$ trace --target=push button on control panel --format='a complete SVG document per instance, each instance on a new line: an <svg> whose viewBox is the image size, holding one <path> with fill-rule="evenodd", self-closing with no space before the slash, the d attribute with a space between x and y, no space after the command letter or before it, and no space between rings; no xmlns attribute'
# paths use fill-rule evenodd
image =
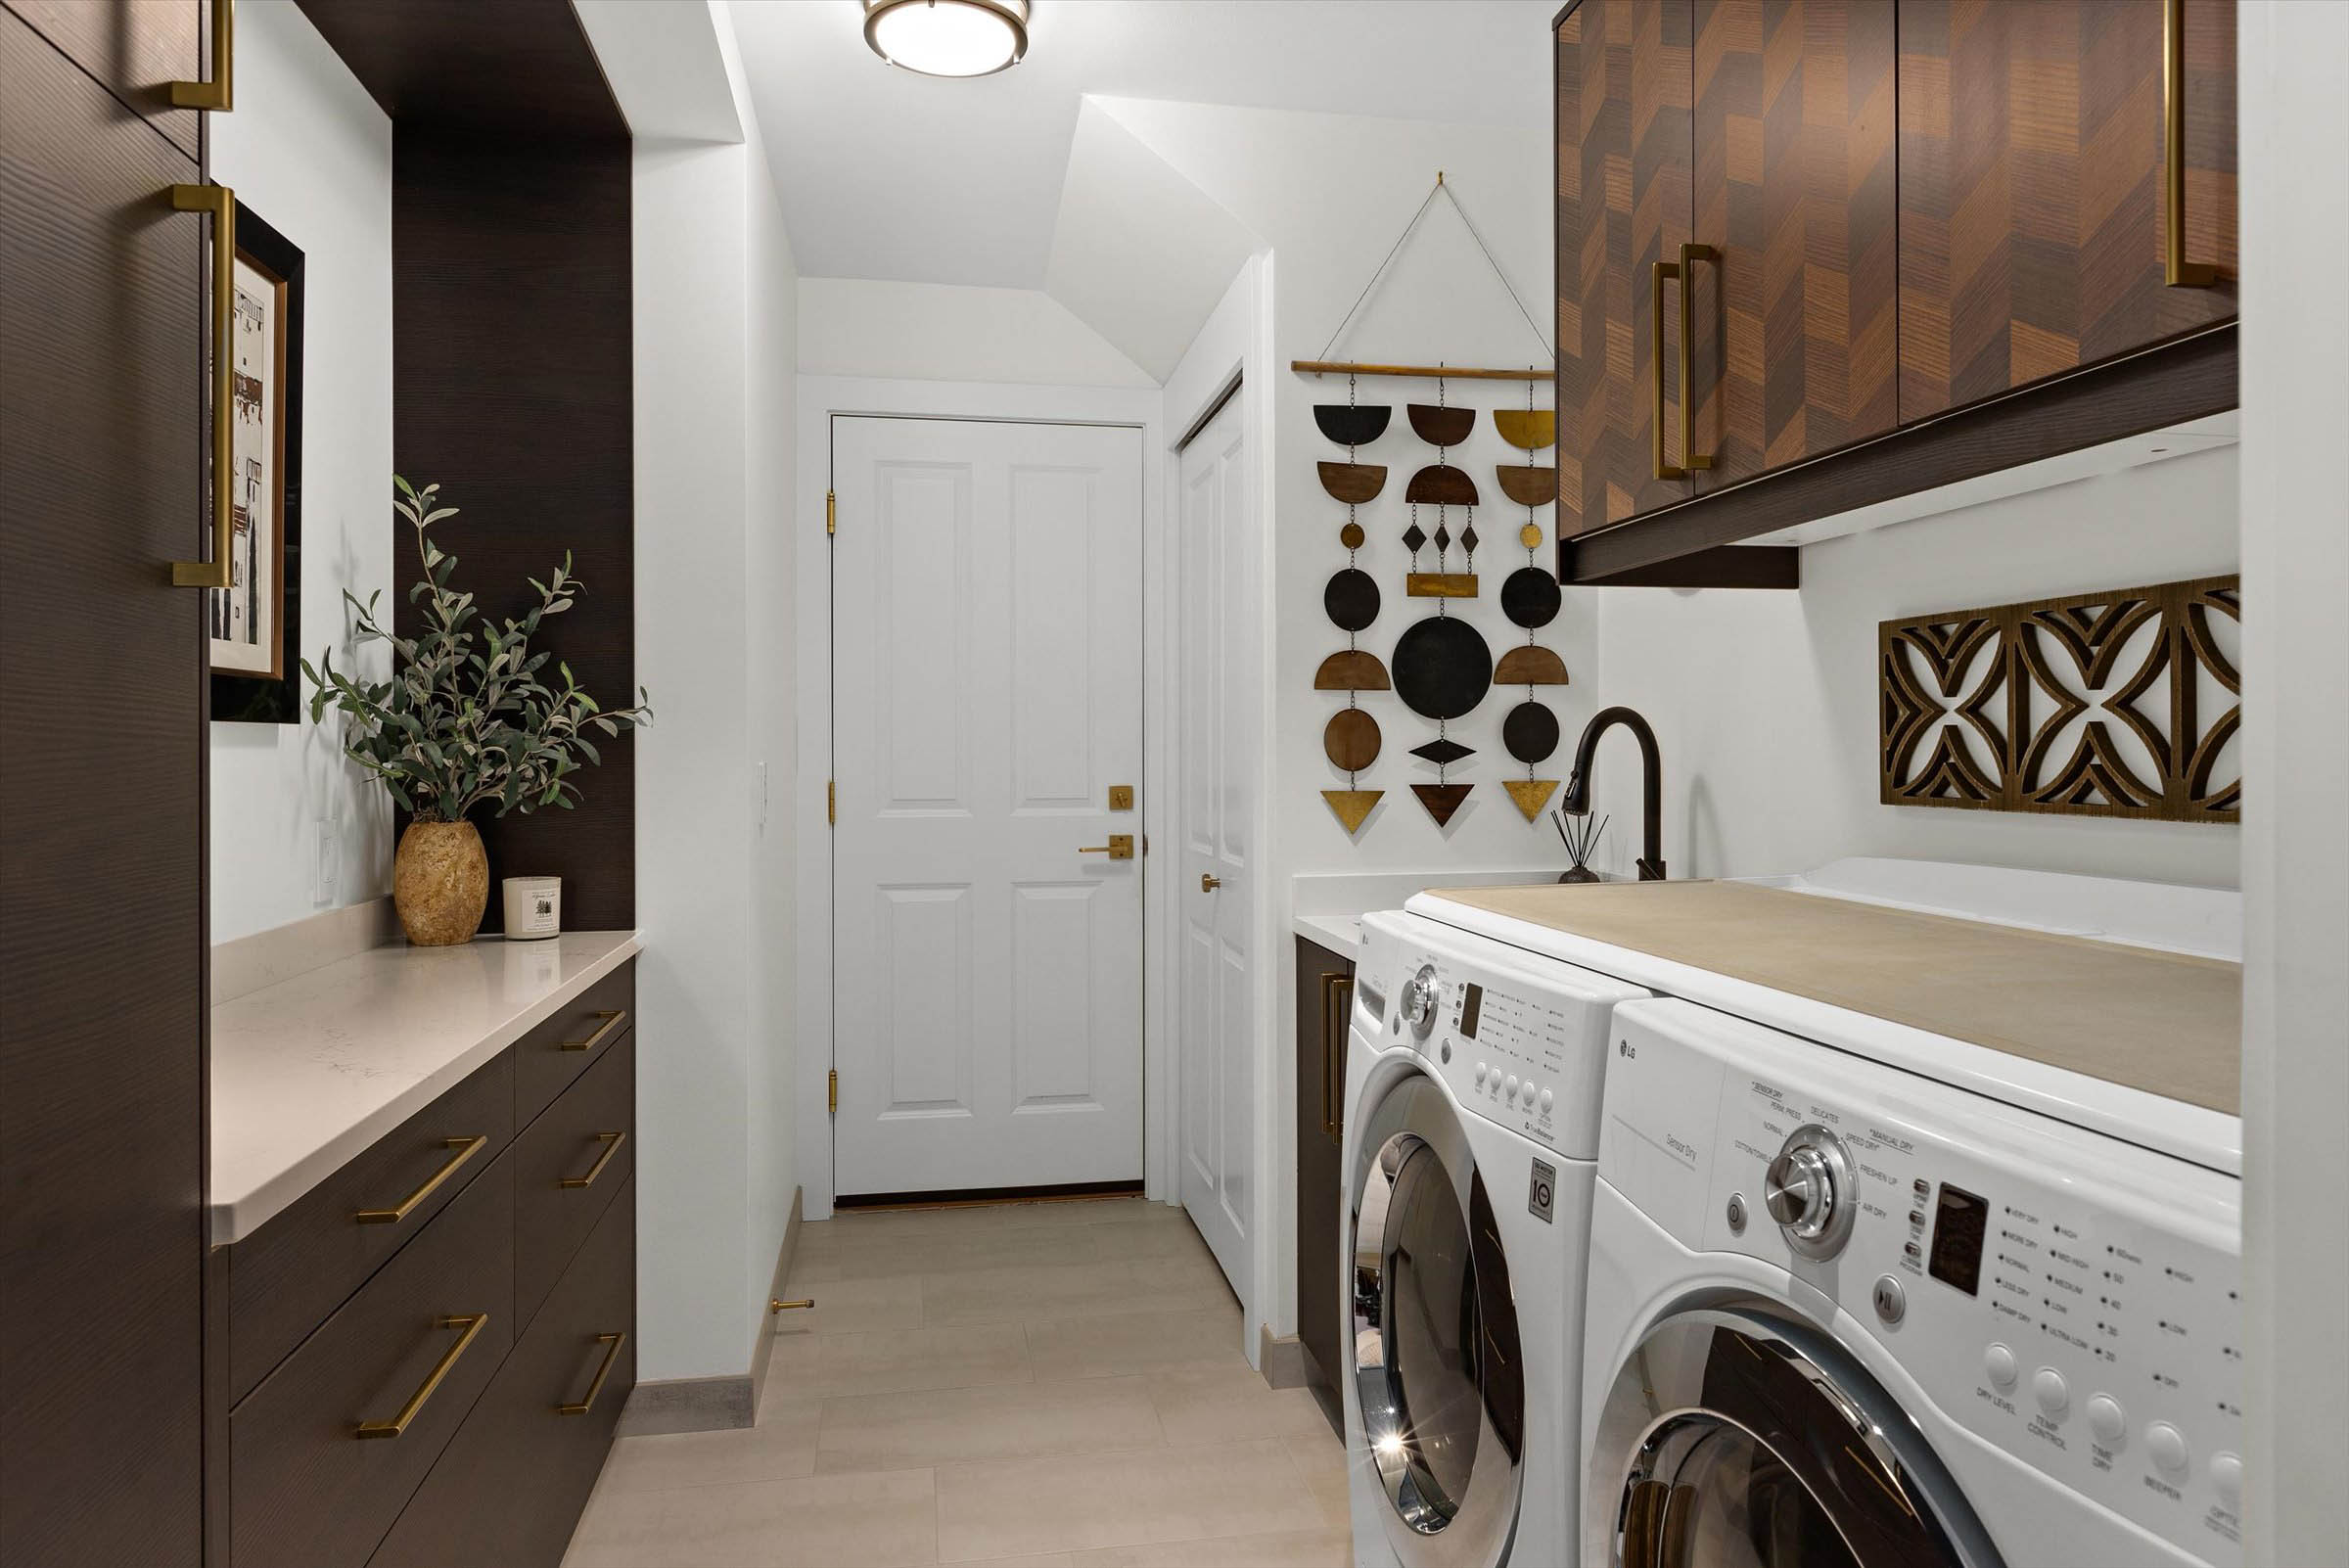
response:
<svg viewBox="0 0 2349 1568"><path fill-rule="evenodd" d="M2100 1393L2091 1397L2085 1407L2091 1428L2099 1443L2108 1448L2118 1448L2124 1439L2127 1428L2126 1415L2121 1406L2109 1396Z"/></svg>
<svg viewBox="0 0 2349 1568"><path fill-rule="evenodd" d="M2155 1421L2146 1430L2146 1450L2159 1468L2172 1475L2183 1475L2190 1464L2190 1452L2186 1438L2178 1428L2166 1421Z"/></svg>
<svg viewBox="0 0 2349 1568"><path fill-rule="evenodd" d="M1905 1291L1899 1281L1890 1273L1879 1277L1873 1285L1871 1298L1874 1311L1881 1321L1888 1325L1897 1325L1904 1319L1906 1311Z"/></svg>
<svg viewBox="0 0 2349 1568"><path fill-rule="evenodd" d="M2210 1466L2211 1480L2223 1502L2232 1511L2239 1511L2243 1474L2242 1460L2234 1453L2221 1453L2213 1457Z"/></svg>
<svg viewBox="0 0 2349 1568"><path fill-rule="evenodd" d="M2014 1389L2019 1376L2019 1366L2013 1351L2004 1344L1993 1344L1985 1354L1984 1364L1986 1374L1993 1385L2003 1390Z"/></svg>
<svg viewBox="0 0 2349 1568"><path fill-rule="evenodd" d="M2034 1398L2042 1411L2050 1418L2060 1417L2068 1408L2069 1403L2068 1385L2061 1373L2050 1367L2041 1367L2034 1375L2032 1390Z"/></svg>

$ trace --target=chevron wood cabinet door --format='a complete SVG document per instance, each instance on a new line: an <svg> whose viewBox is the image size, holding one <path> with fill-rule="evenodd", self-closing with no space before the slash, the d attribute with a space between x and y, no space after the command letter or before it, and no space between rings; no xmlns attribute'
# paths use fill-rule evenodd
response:
<svg viewBox="0 0 2349 1568"><path fill-rule="evenodd" d="M1900 0L1898 7L1899 420L1908 423L2235 317L2234 0L2183 0L2186 255L2217 271L2209 287L2165 287L2166 198L2164 118L2164 0Z"/></svg>
<svg viewBox="0 0 2349 1568"><path fill-rule="evenodd" d="M1666 284L1662 323L1651 312L1651 271L1658 261L1677 263L1681 246L1690 240L1690 176L1692 0L1583 0L1556 24L1557 254L1559 534L1571 537L1689 497L1686 479L1658 479L1654 455L1656 377L1663 379L1667 464L1678 467L1685 450L1678 427L1678 298Z"/></svg>
<svg viewBox="0 0 2349 1568"><path fill-rule="evenodd" d="M1888 431L1897 423L1899 241L1895 159L1895 9L1881 0L1695 0L1693 20L1693 236L1718 252L1718 261L1693 266L1693 441L1714 462L1693 475L1699 490L1710 489Z"/></svg>

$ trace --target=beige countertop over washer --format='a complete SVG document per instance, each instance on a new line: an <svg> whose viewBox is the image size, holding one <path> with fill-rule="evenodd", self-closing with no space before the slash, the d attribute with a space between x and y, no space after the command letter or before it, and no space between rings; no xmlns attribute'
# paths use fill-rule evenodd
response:
<svg viewBox="0 0 2349 1568"><path fill-rule="evenodd" d="M2233 962L1728 882L1689 882L1429 890L1431 897L1887 1020L2234 1116L2239 1114L2241 968Z"/></svg>

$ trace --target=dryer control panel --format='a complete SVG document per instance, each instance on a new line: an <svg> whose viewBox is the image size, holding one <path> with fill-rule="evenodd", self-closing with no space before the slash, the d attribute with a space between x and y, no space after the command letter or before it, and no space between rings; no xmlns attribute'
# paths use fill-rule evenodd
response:
<svg viewBox="0 0 2349 1568"><path fill-rule="evenodd" d="M1576 1160L1595 1158L1599 1091L1612 1010L1619 1002L1651 994L1644 989L1403 912L1366 916L1359 968L1361 984L1400 1000L1383 1018L1381 1044L1417 1050L1447 1083L1461 1105ZM1357 1028L1373 1027L1358 1011Z"/></svg>
<svg viewBox="0 0 2349 1568"><path fill-rule="evenodd" d="M2207 1563L2240 1563L2241 1442L2240 1181L2223 1174L1679 1000L1651 1000L1617 1013L1599 1176L1692 1250L1740 1253L1781 1266L1796 1279L1795 1301L1833 1302L1892 1356L1951 1421Z"/></svg>

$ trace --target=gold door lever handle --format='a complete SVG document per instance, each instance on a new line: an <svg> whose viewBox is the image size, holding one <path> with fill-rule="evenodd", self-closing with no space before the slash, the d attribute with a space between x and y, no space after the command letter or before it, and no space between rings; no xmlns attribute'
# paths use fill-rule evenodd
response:
<svg viewBox="0 0 2349 1568"><path fill-rule="evenodd" d="M779 1313L788 1310L812 1309L817 1305L813 1298L793 1300L771 1299L768 1304L770 1314Z"/></svg>
<svg viewBox="0 0 2349 1568"><path fill-rule="evenodd" d="M1206 893L1217 891L1223 885L1221 879L1211 874L1203 873L1200 880L1201 892Z"/></svg>
<svg viewBox="0 0 2349 1568"><path fill-rule="evenodd" d="M1113 860L1125 860L1133 858L1133 836L1128 834L1110 835L1108 844L1095 847L1080 847L1078 853L1103 853Z"/></svg>

